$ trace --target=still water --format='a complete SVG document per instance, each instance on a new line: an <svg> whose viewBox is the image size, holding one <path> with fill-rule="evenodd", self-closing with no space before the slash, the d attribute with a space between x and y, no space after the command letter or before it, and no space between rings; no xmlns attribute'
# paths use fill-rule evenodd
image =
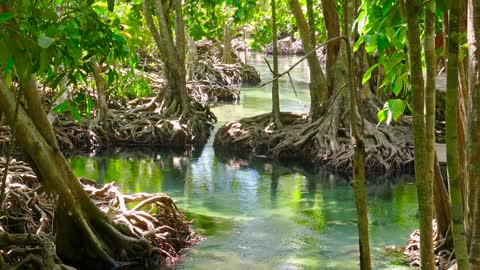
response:
<svg viewBox="0 0 480 270"><path fill-rule="evenodd" d="M175 199L180 207L193 222L195 231L207 238L189 250L174 269L358 269L358 242L354 199L352 187L344 179L326 172L315 172L299 164L275 163L264 160L246 161L224 159L215 155L212 145L213 136L204 148L189 157L180 153L151 149L142 149L118 152L113 151L100 153L92 157L75 157L70 160L76 175L92 178L101 183L116 181L127 192L164 192ZM417 223L416 192L412 177L405 176L387 180L369 179L368 191L370 236L374 269L398 269L403 267L393 265L383 254L384 247L388 245L402 246ZM262 88L242 87L241 98L237 104L221 104L212 109L219 119L216 127L232 120L267 112L271 109L270 86ZM281 107L283 111L307 112L308 108L308 68L304 65L300 65L291 73L297 94L293 91L288 77L280 81ZM264 81L271 77L262 55L252 55L249 60L260 72ZM299 57L281 57L279 70L284 70L296 61Z"/></svg>

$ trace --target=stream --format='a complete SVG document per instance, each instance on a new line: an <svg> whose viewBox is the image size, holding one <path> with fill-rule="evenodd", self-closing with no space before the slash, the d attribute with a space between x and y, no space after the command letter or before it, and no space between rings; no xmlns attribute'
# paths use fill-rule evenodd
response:
<svg viewBox="0 0 480 270"><path fill-rule="evenodd" d="M189 157L181 153L156 149L134 149L126 151L109 150L92 156L71 157L70 162L76 175L95 179L100 183L117 182L125 192L163 192L172 197L193 223L195 231L206 238L187 252L173 269L359 269L359 258L356 216L353 189L345 179L327 172L316 172L309 167L294 163L275 163L260 158L252 161L228 160L215 156L212 144L216 128L230 121L271 111L271 85L262 88L242 87L240 101L236 104L220 104L211 109L219 119L206 146ZM385 247L391 245L401 246L405 244L410 234L417 225L416 191L412 175L386 179L368 179L368 191L370 239L373 269L404 269L408 267L395 265L383 255ZM296 93L292 89L288 76L279 80L281 111L307 112L309 99L308 86L308 68L304 61L291 72ZM272 78L261 54L249 56L248 63L256 67L265 82ZM279 57L280 71L285 70L300 57Z"/></svg>

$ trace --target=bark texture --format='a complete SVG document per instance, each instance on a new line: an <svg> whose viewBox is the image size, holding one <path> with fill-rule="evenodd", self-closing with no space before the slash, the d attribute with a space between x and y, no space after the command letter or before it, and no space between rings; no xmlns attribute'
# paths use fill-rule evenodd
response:
<svg viewBox="0 0 480 270"><path fill-rule="evenodd" d="M405 0L405 14L407 14L407 27L408 25L407 38L408 56L411 81L411 86L413 105L413 123L415 147L415 173L417 188L420 218L421 254L421 266L422 270L431 270L435 269L432 233L433 205L432 202L432 190L428 188L431 186L426 180L427 159L426 152L426 135L425 116L424 112L425 106L425 92L422 72L421 53L422 49L420 39L420 34L418 20L418 15L419 9L417 0Z"/></svg>
<svg viewBox="0 0 480 270"><path fill-rule="evenodd" d="M226 64L233 64L232 51L232 39L231 26L229 23L225 23L223 29L224 27L223 36L223 63Z"/></svg>
<svg viewBox="0 0 480 270"><path fill-rule="evenodd" d="M352 143L354 151L353 160L353 184L355 200L357 211L357 216L360 254L360 270L369 270L372 268L370 251L368 225L368 209L365 182L365 157L364 128L364 122L362 113L357 103L358 99L353 60L353 53L350 41L348 28L349 24L349 20L354 19L347 15L351 12L349 5L353 9L352 1L343 1L343 8L344 13L343 20L343 33L345 37L345 51L347 58L347 75L349 79L350 130ZM357 121L357 113L361 116L361 120ZM360 127L362 130L358 131Z"/></svg>
<svg viewBox="0 0 480 270"><path fill-rule="evenodd" d="M470 241L470 251L469 255L470 269L475 270L480 269L480 165L480 106L479 108L480 100L480 1L476 0L468 0L468 32L469 54L469 86L468 113L469 117L467 142L468 156L468 178L470 190L472 197L473 220L472 225L472 235Z"/></svg>
<svg viewBox="0 0 480 270"><path fill-rule="evenodd" d="M446 113L446 134L447 160L448 176L451 210L452 233L458 268L462 270L468 269L468 255L465 234L462 193L460 182L459 157L457 134L457 91L459 86L458 79L458 67L459 63L458 59L459 41L460 36L458 31L459 9L459 5L458 1L450 1L449 23L448 42L447 75Z"/></svg>
<svg viewBox="0 0 480 270"><path fill-rule="evenodd" d="M338 14L336 11L336 0L322 0L322 7L327 35L327 39L331 39L340 36L340 27ZM340 47L340 41L331 42L327 45L326 66L326 73L328 92L329 97L333 93L334 85L334 77L333 68L339 53Z"/></svg>

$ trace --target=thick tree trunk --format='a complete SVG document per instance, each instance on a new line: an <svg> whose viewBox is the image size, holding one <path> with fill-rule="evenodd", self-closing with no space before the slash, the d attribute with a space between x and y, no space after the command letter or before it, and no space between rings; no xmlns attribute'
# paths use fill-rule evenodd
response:
<svg viewBox="0 0 480 270"><path fill-rule="evenodd" d="M328 98L328 91L326 78L321 68L319 60L316 53L312 53L307 58L310 74L310 82L309 86L310 90L310 108L309 117L314 120L321 116L320 112L321 106ZM315 47L312 42L310 35L310 30L305 19L304 15L298 0L289 0L291 11L295 18L305 52L311 52Z"/></svg>
<svg viewBox="0 0 480 270"><path fill-rule="evenodd" d="M405 14L408 14L407 19L407 27L408 25L407 38L408 55L411 81L411 86L413 105L413 120L415 153L415 172L417 188L420 218L421 252L421 262L422 270L431 270L435 269L433 249L432 228L433 209L431 184L426 181L426 177L427 167L425 117L424 111L425 95L422 66L421 61L421 48L418 18L418 4L416 0L406 0L405 5Z"/></svg>
<svg viewBox="0 0 480 270"><path fill-rule="evenodd" d="M15 107L16 101L12 92L8 89L4 80L0 78L0 106L5 114L10 125L16 125L16 139L32 161L32 166L37 169L40 179L47 190L59 196L57 205L59 210L56 214L57 229L63 228L56 232L57 252L67 262L82 265L92 263L98 266L108 267L117 266L115 259L119 259L124 254L136 257L145 255L150 248L148 243L133 238L118 229L116 225L92 202L71 170L67 161L59 150L50 125L40 127L39 123L48 122L46 115L39 107L33 106L39 98L38 92L25 91L25 96L30 96L29 117L23 108L19 108L17 120L15 123ZM63 216L62 223L57 219ZM33 111L37 112L34 117Z"/></svg>
<svg viewBox="0 0 480 270"><path fill-rule="evenodd" d="M336 9L336 0L322 0L322 8L324 16L325 26L327 34L327 39L331 39L340 36L340 27L339 18ZM339 53L340 45L340 41L335 41L327 44L326 67L326 76L327 80L328 96L332 96L334 89L334 77L333 68Z"/></svg>
<svg viewBox="0 0 480 270"><path fill-rule="evenodd" d="M225 23L223 27L223 54L222 59L224 64L233 64L232 51L232 43L231 45L232 39L231 26L229 23Z"/></svg>
<svg viewBox="0 0 480 270"><path fill-rule="evenodd" d="M146 22L158 47L162 61L164 64L164 71L167 81L165 89L159 92L157 96L145 108L137 108L136 111L149 110L154 110L162 114L167 117L177 119L182 123L186 123L193 136L193 144L205 143L212 127L211 122L215 121L216 119L207 106L191 101L186 91L185 45L185 29L182 11L182 4L181 0L173 0L169 3L169 7L164 6L167 2L160 0L154 0L155 9L158 25L154 21L150 4L148 0L143 0L143 14Z"/></svg>
<svg viewBox="0 0 480 270"><path fill-rule="evenodd" d="M467 142L468 156L468 177L473 213L472 234L470 241L470 252L469 256L470 266L472 270L480 270L480 165L480 106L479 108L480 100L480 1L476 0L468 0L468 33L469 55L469 84L468 113L469 117Z"/></svg>
<svg viewBox="0 0 480 270"><path fill-rule="evenodd" d="M459 156L457 136L457 101L458 79L458 55L459 43L458 26L459 6L458 1L450 1L448 42L447 83L446 106L446 131L447 161L449 188L451 206L452 224L452 233L458 269L468 269L468 255L465 234L462 193L459 176Z"/></svg>
<svg viewBox="0 0 480 270"><path fill-rule="evenodd" d="M271 0L272 17L272 21L273 53L273 77L278 77L278 43L277 30L276 11L275 0ZM282 125L280 118L280 107L279 88L279 84L277 79L272 82L272 113L273 121L276 127L281 129Z"/></svg>

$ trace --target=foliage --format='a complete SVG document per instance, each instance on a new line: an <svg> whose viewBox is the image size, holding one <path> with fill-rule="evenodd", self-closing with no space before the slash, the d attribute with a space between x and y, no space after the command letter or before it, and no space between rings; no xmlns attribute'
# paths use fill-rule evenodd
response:
<svg viewBox="0 0 480 270"><path fill-rule="evenodd" d="M142 97L147 97L152 94L152 90L149 82L144 76L131 73L129 73L125 76L121 76L116 80L112 86L112 92L109 94L117 97L126 98L130 99Z"/></svg>
<svg viewBox="0 0 480 270"><path fill-rule="evenodd" d="M405 21L400 11L399 2L390 0L376 0L363 2L359 15L356 22L360 36L354 46L354 50L358 50L363 44L367 53L371 56L378 58L378 62L370 67L365 73L362 82L364 84L371 80L373 71L381 67L385 75L380 86L387 95L397 98L386 102L383 110L378 113L378 117L380 122L387 120L387 124L390 124L391 120L396 120L403 114L410 97L410 82L408 73L408 69L406 49L406 35L407 27ZM404 98L404 101L398 98Z"/></svg>

